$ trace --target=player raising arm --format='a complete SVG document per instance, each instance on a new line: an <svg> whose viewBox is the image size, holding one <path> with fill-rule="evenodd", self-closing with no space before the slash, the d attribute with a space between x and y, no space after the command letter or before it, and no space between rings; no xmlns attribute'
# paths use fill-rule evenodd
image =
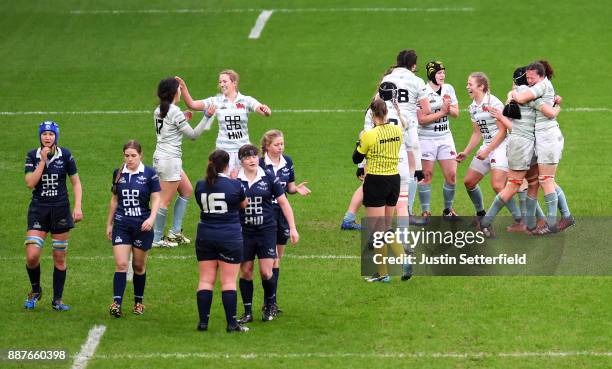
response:
<svg viewBox="0 0 612 369"><path fill-rule="evenodd" d="M218 86L221 94L201 100L193 100L185 82L177 76L187 106L191 109L205 112L205 119L214 114L219 123L219 129L215 147L230 153L230 171L232 178L236 176L240 163L238 152L243 145L250 143L248 128L248 113L255 112L264 116L270 116L272 112L268 106L259 102L255 98L241 94L238 90L239 80L239 74L232 70L224 70L219 73Z"/></svg>

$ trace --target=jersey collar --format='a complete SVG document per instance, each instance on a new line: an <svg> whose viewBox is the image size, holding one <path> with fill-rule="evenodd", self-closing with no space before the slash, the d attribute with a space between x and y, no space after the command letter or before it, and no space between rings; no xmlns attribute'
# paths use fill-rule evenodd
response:
<svg viewBox="0 0 612 369"><path fill-rule="evenodd" d="M258 166L257 169L257 173L253 181L249 181L249 179L247 178L243 168L240 169L238 174L238 178L242 181L247 182L249 188L254 184L258 182L259 180L265 176L265 172L262 168Z"/></svg>
<svg viewBox="0 0 612 369"><path fill-rule="evenodd" d="M56 147L56 151L52 158L49 160L47 160L47 165L48 165L55 160L61 158L62 156L62 151L60 147ZM40 146L37 150L36 154L36 158L40 159L41 157L41 149Z"/></svg>
<svg viewBox="0 0 612 369"><path fill-rule="evenodd" d="M238 91L237 90L237 95L234 101L235 104L243 99L244 99L244 95L243 95ZM223 94L221 94L222 98L222 101L225 103L230 103L230 100Z"/></svg>
<svg viewBox="0 0 612 369"><path fill-rule="evenodd" d="M264 159L264 161L266 166L271 165L274 170L275 174L278 170L279 169L285 167L287 163L283 155L281 153L279 164L278 166L275 165L267 153L266 152Z"/></svg>
<svg viewBox="0 0 612 369"><path fill-rule="evenodd" d="M144 172L144 170L145 168L143 163L141 162L138 167L135 171L130 171L127 167L127 165L124 165L123 168L122 173L136 174L139 173Z"/></svg>

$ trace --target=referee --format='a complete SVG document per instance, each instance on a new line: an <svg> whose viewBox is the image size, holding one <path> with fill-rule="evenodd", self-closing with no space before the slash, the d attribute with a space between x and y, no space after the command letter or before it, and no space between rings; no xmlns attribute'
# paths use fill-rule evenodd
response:
<svg viewBox="0 0 612 369"><path fill-rule="evenodd" d="M368 220L368 227L370 232L387 230L391 227L392 219L399 196L400 188L400 176L398 170L399 153L402 145L402 130L398 125L388 124L387 117L387 104L377 97L370 105L375 128L361 134L360 140L353 154L353 162L357 164L362 162L365 157L367 161L367 174L364 181L363 189L364 195L363 202ZM386 273L386 266L381 264L381 270L367 281L389 282L390 278Z"/></svg>

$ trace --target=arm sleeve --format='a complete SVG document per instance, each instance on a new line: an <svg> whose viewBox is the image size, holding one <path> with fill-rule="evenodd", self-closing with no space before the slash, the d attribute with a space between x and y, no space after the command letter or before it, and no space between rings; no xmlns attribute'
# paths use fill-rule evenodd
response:
<svg viewBox="0 0 612 369"><path fill-rule="evenodd" d="M26 156L24 170L26 174L29 173L33 172L35 169L35 161L36 163L35 153L33 156L31 151Z"/></svg>
<svg viewBox="0 0 612 369"><path fill-rule="evenodd" d="M372 130L363 133L358 146L357 145L356 151L363 155L366 155L375 138L375 132Z"/></svg>
<svg viewBox="0 0 612 369"><path fill-rule="evenodd" d="M244 189L240 183L241 182L238 182L239 192L239 198L240 202L244 201L246 198L246 194Z"/></svg>
<svg viewBox="0 0 612 369"><path fill-rule="evenodd" d="M259 101L254 98L250 96L249 95L246 99L246 103L248 111L250 112L254 112L257 107L262 104Z"/></svg>
<svg viewBox="0 0 612 369"><path fill-rule="evenodd" d="M67 164L66 169L67 173L69 176L73 176L77 174L77 169L76 162L74 158L70 152L68 152Z"/></svg>
<svg viewBox="0 0 612 369"><path fill-rule="evenodd" d="M418 78L416 87L417 89L417 95L416 101L415 103L425 98L427 98L427 87L423 80L419 78Z"/></svg>
<svg viewBox="0 0 612 369"><path fill-rule="evenodd" d="M451 98L451 105L453 105L458 104L458 100L456 96L456 94L454 88L450 85L448 85L449 90L449 94Z"/></svg>
<svg viewBox="0 0 612 369"><path fill-rule="evenodd" d="M364 120L364 131L367 131L373 129L375 126L372 119L372 113L370 109L368 109L365 115Z"/></svg>
<svg viewBox="0 0 612 369"><path fill-rule="evenodd" d="M544 81L540 81L542 82L539 82L533 86L529 87L529 90L534 94L535 98L542 97L544 94L546 87Z"/></svg>
<svg viewBox="0 0 612 369"><path fill-rule="evenodd" d="M295 182L295 178L294 165L292 160L290 157L286 156L285 158L287 162L287 166L289 169L289 178L288 182L291 183L291 182Z"/></svg>
<svg viewBox="0 0 612 369"><path fill-rule="evenodd" d="M285 192L278 178L274 176L271 172L267 171L266 172L268 178L272 185L272 193L275 199L285 194Z"/></svg>
<svg viewBox="0 0 612 369"><path fill-rule="evenodd" d="M205 130L210 127L210 124L215 117L208 118L204 117L198 124L194 129L185 120L185 124L179 129L182 134L192 140L197 139L203 132Z"/></svg>
<svg viewBox="0 0 612 369"><path fill-rule="evenodd" d="M161 190L161 188L158 174L156 172L154 169L151 169L150 189L150 191L151 193L156 192L160 192Z"/></svg>

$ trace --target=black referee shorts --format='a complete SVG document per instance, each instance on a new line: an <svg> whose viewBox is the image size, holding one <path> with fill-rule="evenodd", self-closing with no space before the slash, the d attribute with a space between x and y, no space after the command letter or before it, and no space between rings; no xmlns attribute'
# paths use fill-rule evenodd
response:
<svg viewBox="0 0 612 369"><path fill-rule="evenodd" d="M364 181L363 190L364 195L363 202L363 206L369 207L395 206L398 200L400 191L400 174L390 175L381 175L367 174Z"/></svg>

